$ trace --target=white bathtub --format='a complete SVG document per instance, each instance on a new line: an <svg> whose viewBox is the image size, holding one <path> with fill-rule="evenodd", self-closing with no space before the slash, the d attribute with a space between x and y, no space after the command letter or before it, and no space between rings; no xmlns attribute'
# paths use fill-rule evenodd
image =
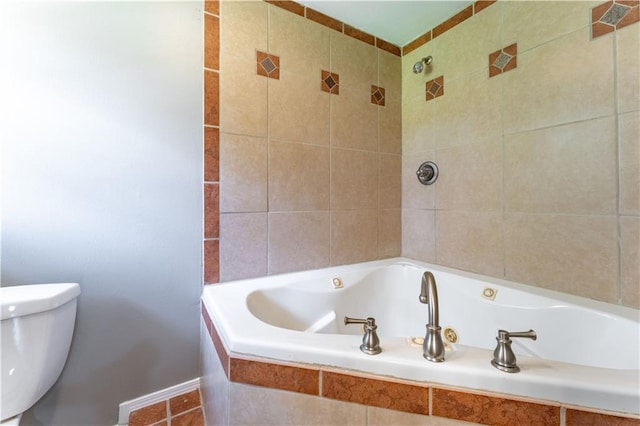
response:
<svg viewBox="0 0 640 426"><path fill-rule="evenodd" d="M501 393L586 407L636 414L640 413L640 318L637 310L401 258L233 282L205 287L203 299L212 320L230 352L288 361L338 367L398 378ZM432 363L422 358L422 347L412 342L412 337L424 337L429 307L418 302L422 273L430 270L436 278L439 301L440 327L454 330L458 338L458 343L448 343L444 363ZM537 340L513 339L513 346L521 371L514 374L499 371L490 364L499 328L510 331L536 330ZM362 340L362 328L356 325L344 326L344 315L352 317L375 317L382 350L379 355L367 355L358 350ZM336 277L342 282L343 288L333 288ZM487 287L493 291L495 298L485 297Z"/></svg>

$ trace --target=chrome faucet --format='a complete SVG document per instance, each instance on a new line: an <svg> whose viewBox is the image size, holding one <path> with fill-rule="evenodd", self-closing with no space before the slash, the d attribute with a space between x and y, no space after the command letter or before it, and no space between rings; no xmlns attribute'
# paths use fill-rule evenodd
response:
<svg viewBox="0 0 640 426"><path fill-rule="evenodd" d="M424 304L428 304L428 322L426 325L426 333L423 344L423 357L429 361L434 362L444 362L444 357L445 349L441 334L441 328L439 325L439 314L437 290L434 276L431 272L425 271L422 278L421 287L421 292L419 297L419 301Z"/></svg>

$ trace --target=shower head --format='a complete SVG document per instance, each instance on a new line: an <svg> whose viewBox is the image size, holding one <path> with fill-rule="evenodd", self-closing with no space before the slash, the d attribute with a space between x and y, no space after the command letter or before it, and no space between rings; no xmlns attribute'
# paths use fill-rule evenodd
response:
<svg viewBox="0 0 640 426"><path fill-rule="evenodd" d="M413 65L413 71L415 74L419 74L423 72L425 65L430 65L432 61L432 56L428 56L423 58L417 62Z"/></svg>

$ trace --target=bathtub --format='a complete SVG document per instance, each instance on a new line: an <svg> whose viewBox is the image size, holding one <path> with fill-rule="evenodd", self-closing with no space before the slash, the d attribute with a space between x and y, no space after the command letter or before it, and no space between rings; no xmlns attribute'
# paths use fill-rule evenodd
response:
<svg viewBox="0 0 640 426"><path fill-rule="evenodd" d="M638 310L402 258L392 259L206 286L202 300L229 353L307 364L328 366L419 382L426 382L637 415L640 411L640 322ZM439 300L439 316L446 347L444 362L434 363L424 360L420 340L424 335L429 308L418 300L422 275L427 269L435 275ZM510 331L536 330L537 340L513 339L512 347L521 371L512 375L496 369L491 364L499 328ZM362 342L362 326L344 324L344 317L375 317L382 352L377 355L365 355L359 348Z"/></svg>

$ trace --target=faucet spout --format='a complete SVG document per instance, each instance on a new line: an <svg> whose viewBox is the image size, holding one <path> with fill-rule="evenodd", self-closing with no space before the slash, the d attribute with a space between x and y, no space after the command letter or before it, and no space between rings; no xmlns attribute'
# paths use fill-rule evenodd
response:
<svg viewBox="0 0 640 426"><path fill-rule="evenodd" d="M435 278L431 272L425 271L422 278L421 287L421 292L419 297L419 301L424 304L428 304L428 322L426 325L426 333L423 345L423 357L432 362L443 362L445 350L441 334L441 328L439 325L439 313L437 289Z"/></svg>

